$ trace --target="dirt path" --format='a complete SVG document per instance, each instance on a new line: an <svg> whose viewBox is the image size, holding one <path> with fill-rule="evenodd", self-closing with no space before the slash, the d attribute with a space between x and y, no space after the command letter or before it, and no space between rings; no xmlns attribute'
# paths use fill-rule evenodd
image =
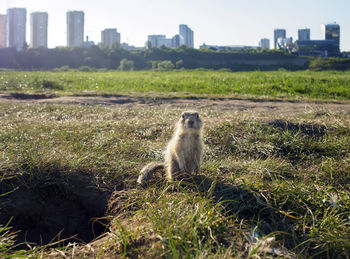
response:
<svg viewBox="0 0 350 259"><path fill-rule="evenodd" d="M273 113L286 114L301 113L310 110L316 110L325 109L334 112L350 112L350 103L339 103L292 101L282 101L278 100L274 101L268 100L235 99L223 98L216 99L198 98L160 98L124 96L113 96L109 97L97 96L73 96L57 97L51 98L44 95L12 94L0 94L0 103L16 103L39 104L57 104L80 105L91 105L114 106L129 108L134 107L152 107L157 106L161 108L181 108L204 109L209 109L237 111L249 111L259 113Z"/></svg>

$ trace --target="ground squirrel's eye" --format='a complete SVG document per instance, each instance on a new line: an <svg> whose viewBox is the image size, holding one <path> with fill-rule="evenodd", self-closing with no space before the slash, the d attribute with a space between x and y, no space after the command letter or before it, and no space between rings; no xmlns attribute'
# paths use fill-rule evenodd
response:
<svg viewBox="0 0 350 259"><path fill-rule="evenodd" d="M183 113L182 115L182 119L185 119L185 115Z"/></svg>
<svg viewBox="0 0 350 259"><path fill-rule="evenodd" d="M199 114L196 114L196 119L199 119Z"/></svg>

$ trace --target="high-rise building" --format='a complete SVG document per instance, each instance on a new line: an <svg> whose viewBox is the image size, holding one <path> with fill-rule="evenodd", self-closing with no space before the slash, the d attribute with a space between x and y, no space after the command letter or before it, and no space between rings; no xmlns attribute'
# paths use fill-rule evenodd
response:
<svg viewBox="0 0 350 259"><path fill-rule="evenodd" d="M338 24L334 23L335 24L323 24L322 26L322 30L323 28L325 40L333 40L336 44L338 46L339 52L340 50L340 27Z"/></svg>
<svg viewBox="0 0 350 259"><path fill-rule="evenodd" d="M259 43L259 47L263 49L270 49L270 40L266 38L264 38L260 40Z"/></svg>
<svg viewBox="0 0 350 259"><path fill-rule="evenodd" d="M158 46L161 47L159 46L164 46L168 48L171 48L172 46L172 38L161 38L163 39L159 39L158 42Z"/></svg>
<svg viewBox="0 0 350 259"><path fill-rule="evenodd" d="M83 45L84 39L84 12L82 11L70 11L68 12L67 13L67 46L70 47L80 47Z"/></svg>
<svg viewBox="0 0 350 259"><path fill-rule="evenodd" d="M276 49L278 47L277 42L279 38L284 38L282 39L286 38L286 30L284 29L275 29L274 32L274 48Z"/></svg>
<svg viewBox="0 0 350 259"><path fill-rule="evenodd" d="M6 22L7 16L5 15L0 14L0 48L5 48L6 46Z"/></svg>
<svg viewBox="0 0 350 259"><path fill-rule="evenodd" d="M185 46L193 48L194 46L194 33L188 26L184 24L180 24L179 27L180 45L185 45Z"/></svg>
<svg viewBox="0 0 350 259"><path fill-rule="evenodd" d="M298 29L298 40L304 41L306 40L310 40L310 29L308 28L304 28L306 29Z"/></svg>
<svg viewBox="0 0 350 259"><path fill-rule="evenodd" d="M176 48L180 46L180 37L178 34L170 38L166 38L166 36L164 35L149 35L148 38L148 42L150 43L151 47L159 47L164 46L168 48Z"/></svg>
<svg viewBox="0 0 350 259"><path fill-rule="evenodd" d="M180 37L177 33L176 35L172 37L172 46L173 48L177 48L180 47Z"/></svg>
<svg viewBox="0 0 350 259"><path fill-rule="evenodd" d="M19 51L23 50L25 48L26 44L26 9L24 8L11 8L7 10L7 36L6 38L7 42L6 46L9 47L14 47Z"/></svg>
<svg viewBox="0 0 350 259"><path fill-rule="evenodd" d="M159 47L162 46L158 43L162 40L166 38L166 36L164 35L148 35L148 40L150 43L152 48L153 47Z"/></svg>
<svg viewBox="0 0 350 259"><path fill-rule="evenodd" d="M47 48L48 36L48 14L45 12L34 12L30 14L31 32L31 39L30 46L36 48L40 47L44 47Z"/></svg>
<svg viewBox="0 0 350 259"><path fill-rule="evenodd" d="M116 43L120 44L120 33L118 33L116 28L111 28L113 29L106 29L101 32L101 44L106 47L110 48Z"/></svg>

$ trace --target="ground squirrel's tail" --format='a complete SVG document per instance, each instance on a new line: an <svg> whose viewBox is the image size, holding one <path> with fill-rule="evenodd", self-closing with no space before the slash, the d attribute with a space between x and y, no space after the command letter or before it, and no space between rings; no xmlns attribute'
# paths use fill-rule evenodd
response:
<svg viewBox="0 0 350 259"><path fill-rule="evenodd" d="M149 181L149 179L155 171L160 169L164 169L165 167L164 163L160 162L153 162L149 164L142 168L141 172L138 178L137 183L143 185L145 184L148 179Z"/></svg>

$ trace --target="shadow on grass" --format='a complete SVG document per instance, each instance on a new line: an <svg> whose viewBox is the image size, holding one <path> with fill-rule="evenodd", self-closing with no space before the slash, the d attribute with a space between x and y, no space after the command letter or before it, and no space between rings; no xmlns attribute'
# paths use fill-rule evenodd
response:
<svg viewBox="0 0 350 259"><path fill-rule="evenodd" d="M290 249L294 248L299 243L305 239L296 233L294 227L295 221L271 206L261 194L255 189L249 186L243 184L239 185L231 185L217 179L212 179L203 175L196 175L174 183L174 188L168 190L179 191L183 189L184 190L198 193L214 201L214 203L222 205L227 216L231 216L233 215L248 222L252 229L257 227L257 234L264 236L274 232L279 232L284 244ZM158 177L153 177L147 185L157 189L164 189L168 184L164 177L158 175Z"/></svg>
<svg viewBox="0 0 350 259"><path fill-rule="evenodd" d="M278 130L282 131L286 131L299 132L309 137L313 137L320 138L326 135L327 131L327 128L323 125L312 124L302 123L295 123L284 120L275 120L271 122L268 125Z"/></svg>
<svg viewBox="0 0 350 259"><path fill-rule="evenodd" d="M233 216L245 221L250 225L252 229L256 229L255 236L262 237L268 235L274 232L278 233L277 239L281 241L286 248L290 249L294 249L306 239L303 236L298 234L295 230L295 221L271 206L261 194L255 189L244 184L238 185L231 185L217 179L212 179L202 175L198 175L182 181L181 186L185 189L197 192L209 198L213 199L214 203L223 206L225 213L229 216Z"/></svg>
<svg viewBox="0 0 350 259"><path fill-rule="evenodd" d="M11 93L11 94L3 96L3 98L8 99L25 100L34 100L49 99L55 97L55 95L41 94L34 94L16 93Z"/></svg>

